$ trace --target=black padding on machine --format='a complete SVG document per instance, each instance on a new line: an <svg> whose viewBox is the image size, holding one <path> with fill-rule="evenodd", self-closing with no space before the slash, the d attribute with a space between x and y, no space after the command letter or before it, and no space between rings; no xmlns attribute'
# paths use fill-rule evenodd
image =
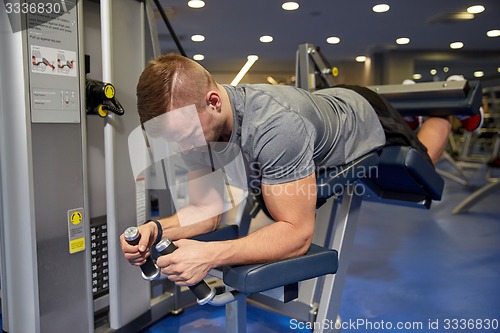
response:
<svg viewBox="0 0 500 333"><path fill-rule="evenodd" d="M482 104L482 89L479 81L456 81L446 82L430 82L407 85L392 85L370 86L369 88L386 98L397 111L404 116L438 116L461 115L473 115L479 113L479 109Z"/></svg>
<svg viewBox="0 0 500 333"><path fill-rule="evenodd" d="M411 147L401 146L388 146L379 151L380 157L377 169L379 174L373 175L367 179L363 179L363 182L373 190L380 198L398 200L418 203L425 199L425 205L428 206L432 200L440 200L443 192L444 185L444 181L429 160L424 157L420 152Z"/></svg>
<svg viewBox="0 0 500 333"><path fill-rule="evenodd" d="M237 225L226 225L220 227L216 230L208 233L197 236L192 238L193 240L204 241L204 242L215 241L232 240L238 238L239 229Z"/></svg>
<svg viewBox="0 0 500 333"><path fill-rule="evenodd" d="M223 278L225 284L247 295L264 291L324 275L337 273L338 265L338 255L337 251L323 248L312 243L307 253L301 256L270 263L238 266L227 266L223 268L224 277Z"/></svg>

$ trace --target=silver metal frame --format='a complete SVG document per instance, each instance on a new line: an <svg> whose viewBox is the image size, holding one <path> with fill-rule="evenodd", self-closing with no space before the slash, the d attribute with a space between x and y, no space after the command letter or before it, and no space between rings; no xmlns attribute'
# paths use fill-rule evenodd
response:
<svg viewBox="0 0 500 333"><path fill-rule="evenodd" d="M0 162L3 208L0 218L2 257L2 313L3 327L4 331L39 332L40 323L38 315L39 311L37 269L37 254L35 237L34 204L32 194L33 180L30 161L29 157L31 153L30 138L30 122L27 110L29 103L26 94L28 77L25 69L24 56L26 49L26 40L24 31L12 33L9 24L9 19L5 11L0 11L0 22L1 26L0 41L0 61L3 65L0 69L2 80L2 92L0 112ZM15 17L20 25L21 16ZM23 210L19 206L19 202L23 204ZM17 258L23 258L20 263Z"/></svg>

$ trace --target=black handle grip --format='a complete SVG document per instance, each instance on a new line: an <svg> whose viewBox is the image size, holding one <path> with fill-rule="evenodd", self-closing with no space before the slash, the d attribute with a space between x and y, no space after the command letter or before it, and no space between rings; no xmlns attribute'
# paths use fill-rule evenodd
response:
<svg viewBox="0 0 500 333"><path fill-rule="evenodd" d="M139 267L143 273L143 277L147 280L153 280L160 275L160 270L156 265L150 255L149 257L146 258L146 262ZM124 233L124 237L128 244L133 245L137 245L141 239L141 235L139 232L137 227L128 227Z"/></svg>
<svg viewBox="0 0 500 333"><path fill-rule="evenodd" d="M208 285L203 279L195 285L188 287L194 294L197 298L199 304L205 304L211 300L212 300L215 295L215 290ZM165 255L173 253L177 248L168 238L164 238L155 246L160 255Z"/></svg>

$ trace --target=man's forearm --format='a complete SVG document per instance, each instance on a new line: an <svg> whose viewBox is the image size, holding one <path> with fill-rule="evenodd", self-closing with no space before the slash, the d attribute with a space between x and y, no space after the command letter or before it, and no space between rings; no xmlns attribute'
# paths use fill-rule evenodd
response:
<svg viewBox="0 0 500 333"><path fill-rule="evenodd" d="M213 242L214 263L214 267L229 265L250 264L255 263L270 262L298 256L304 254L308 249L311 243L313 230L308 230L307 227L298 227L290 223L282 221L278 221L262 228L245 237L236 240L217 242Z"/></svg>
<svg viewBox="0 0 500 333"><path fill-rule="evenodd" d="M169 217L165 218L159 220L162 225L163 233L164 236L174 240L189 238L210 232L214 230L219 226L221 219L220 215L189 224L185 225L179 218L179 214L184 215L189 214L193 207L189 205L179 210L179 212Z"/></svg>

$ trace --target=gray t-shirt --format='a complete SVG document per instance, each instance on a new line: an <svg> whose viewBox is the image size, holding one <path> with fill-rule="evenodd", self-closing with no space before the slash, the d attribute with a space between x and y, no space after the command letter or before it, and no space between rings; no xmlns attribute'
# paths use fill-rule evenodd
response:
<svg viewBox="0 0 500 333"><path fill-rule="evenodd" d="M374 110L367 100L352 90L341 88L331 88L312 93L290 86L259 85L224 86L229 96L234 117L233 131L229 142L241 147L249 175L250 187L260 187L260 182L267 184L278 184L297 180L306 177L321 167L333 167L345 164L385 144L385 136L379 120Z"/></svg>

